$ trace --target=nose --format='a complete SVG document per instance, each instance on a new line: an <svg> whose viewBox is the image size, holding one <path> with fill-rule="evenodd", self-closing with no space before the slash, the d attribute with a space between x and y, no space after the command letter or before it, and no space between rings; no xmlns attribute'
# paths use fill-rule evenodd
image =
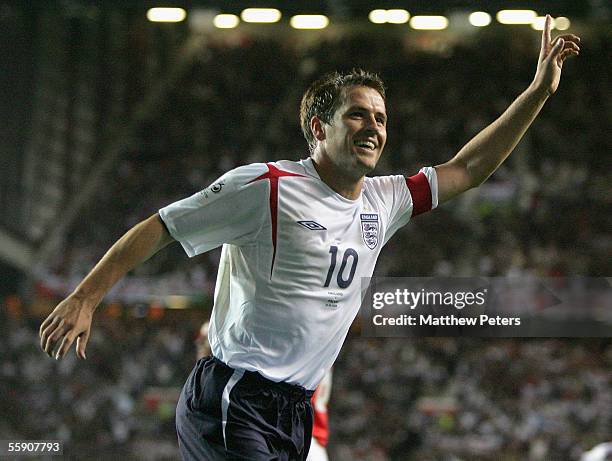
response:
<svg viewBox="0 0 612 461"><path fill-rule="evenodd" d="M376 117L374 114L370 114L369 116L365 118L365 120L366 128L375 132L377 132L379 128L377 122Z"/></svg>

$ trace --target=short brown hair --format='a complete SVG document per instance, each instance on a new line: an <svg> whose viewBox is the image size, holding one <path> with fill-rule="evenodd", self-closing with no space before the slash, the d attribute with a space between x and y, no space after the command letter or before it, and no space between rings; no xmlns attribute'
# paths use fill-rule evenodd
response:
<svg viewBox="0 0 612 461"><path fill-rule="evenodd" d="M374 89L379 92L385 101L385 84L377 74L360 69L354 69L347 73L332 72L325 75L310 86L305 93L302 99L300 109L300 121L302 130L312 152L316 146L316 141L310 126L310 121L315 115L324 122L329 124L343 100L345 89L356 86L366 86Z"/></svg>

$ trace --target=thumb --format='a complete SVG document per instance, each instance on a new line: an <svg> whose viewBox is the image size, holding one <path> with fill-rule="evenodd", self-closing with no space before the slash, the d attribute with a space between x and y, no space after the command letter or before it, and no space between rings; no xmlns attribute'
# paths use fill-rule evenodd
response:
<svg viewBox="0 0 612 461"><path fill-rule="evenodd" d="M87 359L86 354L85 352L90 333L90 332L89 328L88 330L84 332L80 335L77 337L76 344L76 352L78 357L82 359Z"/></svg>

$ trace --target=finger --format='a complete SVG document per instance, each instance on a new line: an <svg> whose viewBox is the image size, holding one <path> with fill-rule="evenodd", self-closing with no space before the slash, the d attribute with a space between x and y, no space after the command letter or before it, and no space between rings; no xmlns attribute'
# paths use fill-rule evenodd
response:
<svg viewBox="0 0 612 461"><path fill-rule="evenodd" d="M54 316L50 315L41 323L41 325L39 329L39 336L42 336L44 331L50 323L52 323L56 319Z"/></svg>
<svg viewBox="0 0 612 461"><path fill-rule="evenodd" d="M555 44L552 49L548 57L550 59L557 58L562 50L564 46L565 42L563 39L557 39Z"/></svg>
<svg viewBox="0 0 612 461"><path fill-rule="evenodd" d="M41 336L40 334L41 339L40 341L41 349L45 350L45 345L47 341L49 335L55 328L60 319L57 317L50 317L45 320L41 326ZM44 330L43 328L44 325Z"/></svg>
<svg viewBox="0 0 612 461"><path fill-rule="evenodd" d="M567 49L569 50L564 50L561 54L559 58L561 61L562 62L566 59L571 56L578 56L579 54L579 52L572 50Z"/></svg>
<svg viewBox="0 0 612 461"><path fill-rule="evenodd" d="M55 355L55 359L58 360L64 356L70 348L74 340L74 335L69 333L65 336L59 346Z"/></svg>
<svg viewBox="0 0 612 461"><path fill-rule="evenodd" d="M581 41L580 37L577 36L573 34L565 34L557 37L557 39L560 38L564 39L567 43L568 41L571 42L578 43L578 45Z"/></svg>
<svg viewBox="0 0 612 461"><path fill-rule="evenodd" d="M563 44L564 48L573 48L579 50L580 48L580 43L572 40L568 40L563 36L559 36L555 38L553 42L553 46L556 45L561 41L563 41Z"/></svg>
<svg viewBox="0 0 612 461"><path fill-rule="evenodd" d="M53 349L57 342L65 333L64 328L64 320L61 320L57 326L50 332L47 338L44 349L46 353L50 356L52 356Z"/></svg>
<svg viewBox="0 0 612 461"><path fill-rule="evenodd" d="M89 331L86 331L77 337L76 344L76 350L77 356L83 359L86 359L86 349L89 337Z"/></svg>
<svg viewBox="0 0 612 461"><path fill-rule="evenodd" d="M57 331L57 329L61 326L63 321L59 318L56 318L45 330L41 339L41 347L46 353L50 355L50 351L47 350L48 345L52 334Z"/></svg>
<svg viewBox="0 0 612 461"><path fill-rule="evenodd" d="M546 50L548 50L551 44L551 26L552 20L551 16L547 13L545 20L545 22L543 32L543 42L546 46Z"/></svg>
<svg viewBox="0 0 612 461"><path fill-rule="evenodd" d="M564 52L569 49L579 52L580 50L580 49L579 45L573 42L565 41L564 50L563 50Z"/></svg>
<svg viewBox="0 0 612 461"><path fill-rule="evenodd" d="M542 29L542 42L540 46L540 55L537 61L543 61L548 55L548 51L550 48L550 33L547 26L550 22L548 14L544 22L544 26Z"/></svg>
<svg viewBox="0 0 612 461"><path fill-rule="evenodd" d="M571 55L577 55L581 52L580 51L579 49L569 48L565 48L560 54L559 56L563 58Z"/></svg>

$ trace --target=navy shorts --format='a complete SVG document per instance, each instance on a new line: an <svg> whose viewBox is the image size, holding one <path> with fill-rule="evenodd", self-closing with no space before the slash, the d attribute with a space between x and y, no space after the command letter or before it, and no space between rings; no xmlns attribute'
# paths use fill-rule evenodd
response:
<svg viewBox="0 0 612 461"><path fill-rule="evenodd" d="M233 369L214 357L206 357L198 360L181 393L176 412L176 425L180 452L183 460L227 460L272 461L305 460L309 450L312 431L313 413L311 402L313 391L308 391L299 386L273 382L255 372Z"/></svg>

